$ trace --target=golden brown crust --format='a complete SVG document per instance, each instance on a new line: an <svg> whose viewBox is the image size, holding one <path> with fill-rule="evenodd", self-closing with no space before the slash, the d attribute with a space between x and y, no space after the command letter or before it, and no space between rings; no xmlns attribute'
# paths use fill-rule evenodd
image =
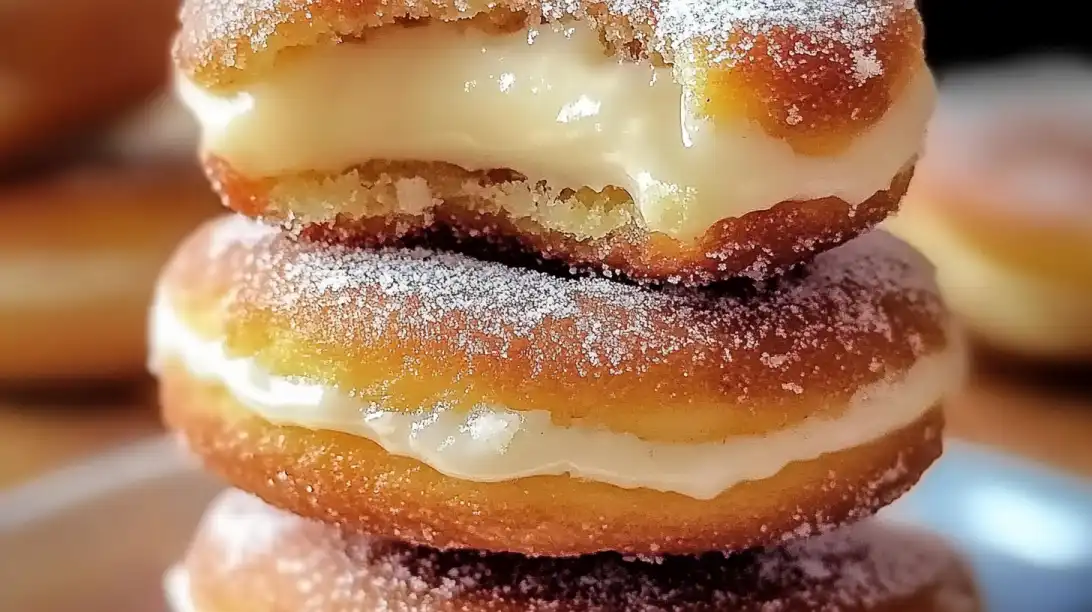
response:
<svg viewBox="0 0 1092 612"><path fill-rule="evenodd" d="M199 337L223 340L230 355L251 357L270 373L334 385L360 399L371 398L392 410L410 411L444 405L460 411L484 404L520 411L544 410L559 424L574 421L662 441L720 440L730 436L771 432L811 416L841 414L854 394L869 384L900 379L920 358L946 350L948 343L946 315L933 283L931 267L907 245L884 233L870 234L817 258L805 271L758 290L749 286L650 290L604 279L562 277L455 254L418 250L363 250L296 239L241 217L231 217L208 224L181 247L161 280L161 299Z"/></svg>
<svg viewBox="0 0 1092 612"><path fill-rule="evenodd" d="M132 169L83 168L70 173L6 187L0 195L0 347L0 380L25 382L53 379L91 379L135 376L144 370L146 347L144 320L157 273L179 239L202 221L214 215L218 207L196 169L167 167ZM121 266L120 270L87 270L87 264L105 258L104 266Z"/></svg>
<svg viewBox="0 0 1092 612"><path fill-rule="evenodd" d="M762 279L775 276L827 249L837 246L868 230L895 212L913 174L912 165L892 179L890 187L855 205L833 197L802 201L787 201L745 215L720 220L697 239L686 241L642 228L632 221L600 238L585 238L546 228L531 218L516 219L504 211L489 212L494 207L471 196L450 197L420 215L353 217L345 213L330 221L312 221L295 206L294 194L278 198L276 187L282 179L249 179L232 170L226 162L210 155L205 161L206 172L225 204L240 213L283 225L309 237L371 247L428 243L436 234L452 235L464 243L488 243L492 246L538 256L573 267L617 274L640 281L701 285L738 276ZM458 185L470 181L484 188L500 185L525 186L524 180L510 171L473 172L463 170ZM314 178L316 185L359 175L362 190L373 185L374 168L356 167L336 177ZM401 177L395 172L385 168L383 180L394 181Z"/></svg>
<svg viewBox="0 0 1092 612"><path fill-rule="evenodd" d="M425 2L362 0L186 0L182 14L183 28L175 47L176 64L199 85L217 88L260 79L285 49L336 44L348 39L366 39L369 28L401 23L408 19L464 20L489 10L526 14L528 24L572 18L589 23L601 32L606 51L623 57L671 62L682 68L695 99L706 100L704 111L713 118L744 113L801 151L819 153L839 149L880 118L911 73L923 66L921 21L912 0L722 0L694 4L680 0L623 2L616 0L507 0L497 3L432 0Z"/></svg>
<svg viewBox="0 0 1092 612"><path fill-rule="evenodd" d="M182 578L179 596L192 599L197 612L270 612L274 610L311 610L317 612L371 612L378 609L406 612L580 612L595 610L619 612L690 612L713 609L725 612L756 612L775 609L781 612L976 612L980 606L971 576L964 562L935 536L880 522L870 522L808 541L726 557L714 553L698 558L667 557L656 563L607 554L571 559L528 558L515 555L491 555L470 551L445 553L384 540L348 535L337 529L280 512L243 493L229 490L212 503L176 576Z"/></svg>
<svg viewBox="0 0 1092 612"><path fill-rule="evenodd" d="M167 424L183 436L208 467L239 488L254 493L279 508L367 533L382 534L422 545L562 556L609 550L635 554L693 553L714 550L735 550L816 534L869 515L909 489L941 452L942 413L938 406L906 427L871 443L788 466L772 478L739 484L709 501L642 488L630 489L564 476L538 476L490 484L450 478L415 460L389 454L368 439L337 433L274 425L250 413L222 387L197 381L176 365L167 365L161 375L161 399Z"/></svg>
<svg viewBox="0 0 1092 612"><path fill-rule="evenodd" d="M164 58L175 23L176 4L169 0L14 0L0 4L0 162L23 155L28 148L36 148L76 131L88 129L134 106L167 81L169 63Z"/></svg>
<svg viewBox="0 0 1092 612"><path fill-rule="evenodd" d="M714 62L698 75L698 98L706 101L705 112L712 117L744 115L759 122L767 133L791 143L796 152L819 155L841 150L868 127L875 124L891 106L916 71L923 70L923 27L917 11L905 10L892 15L890 23L868 41L868 49L864 50L854 44L852 36L816 37L813 33L789 28L775 28L748 41L746 35L731 44L746 44L746 50L738 60L725 65Z"/></svg>

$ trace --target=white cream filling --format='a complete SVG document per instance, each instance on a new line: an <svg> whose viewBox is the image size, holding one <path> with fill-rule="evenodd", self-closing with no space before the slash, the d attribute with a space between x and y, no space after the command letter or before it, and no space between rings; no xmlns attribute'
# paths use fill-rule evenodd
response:
<svg viewBox="0 0 1092 612"><path fill-rule="evenodd" d="M644 488L678 493L697 499L711 499L739 483L769 478L790 464L870 442L913 422L934 405L962 379L962 353L954 349L921 359L899 380L871 385L855 393L843 415L833 419L815 417L767 435L740 436L717 442L684 444L647 441L630 434L589 427L555 425L546 411L517 412L498 406L485 406L466 412L442 409L413 412L387 410L331 386L270 374L252 359L227 356L221 340L205 340L187 328L161 297L153 307L150 330L152 370L165 360L178 360L194 377L225 386L238 402L271 423L347 433L374 441L391 454L414 458L450 477L479 482L497 482L538 475L568 475L627 488Z"/></svg>
<svg viewBox="0 0 1092 612"><path fill-rule="evenodd" d="M169 609L173 612L198 612L192 596L188 571L179 564L169 569L164 577L164 591Z"/></svg>
<svg viewBox="0 0 1092 612"><path fill-rule="evenodd" d="M845 150L830 156L801 155L748 119L718 121L717 126L692 114L694 105L670 69L615 61L605 55L595 33L587 28L549 28L498 36L449 24L407 28L384 28L368 33L366 42L316 46L286 57L265 79L231 94L216 95L180 78L179 92L203 126L204 148L253 178L309 171L337 172L371 159L448 161L468 169L513 168L533 182L544 180L557 189L616 185L630 192L647 229L686 239L700 235L718 220L768 208L781 201L835 196L856 205L889 186L891 180L918 151L936 94L929 70L921 68L883 118ZM800 109L802 122L809 110Z"/></svg>

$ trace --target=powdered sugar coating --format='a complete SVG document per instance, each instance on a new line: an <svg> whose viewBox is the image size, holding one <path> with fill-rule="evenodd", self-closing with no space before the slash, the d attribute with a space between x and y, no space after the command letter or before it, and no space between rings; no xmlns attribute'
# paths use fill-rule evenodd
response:
<svg viewBox="0 0 1092 612"><path fill-rule="evenodd" d="M882 74L884 67L876 62L875 48L870 47L901 12L915 10L914 0L607 0L612 12L630 16L635 22L647 24L652 33L651 47L667 57L674 57L680 52L691 53L697 49L696 42L702 42L706 50L716 52L712 59L715 63L730 65L746 56L758 38L769 36L780 30L801 33L816 49L805 51L804 45L792 50L770 49L770 54L787 52L785 58L795 62L807 62L807 57L829 52L834 44L846 45L853 59L852 72L860 83ZM575 0L545 0L542 4L544 14L580 14L581 3Z"/></svg>
<svg viewBox="0 0 1092 612"><path fill-rule="evenodd" d="M522 610L528 612L600 610L627 612L730 610L741 612L819 610L874 610L898 603L942 601L958 601L961 605L934 609L967 612L977 608L961 564L945 546L928 536L880 522L869 522L777 548L769 548L728 556L628 558L612 553L565 559L536 558L472 551L444 552L343 533L339 529L286 515L239 491L225 493L209 510L209 517L242 513L253 520L245 524L265 536L260 513L283 529L265 552L251 548L250 566L222 567L216 556L234 556L229 544L203 529L187 562L197 592L212 593L231 581L258 599L277 593L306 611L341 612L360 610L407 612L438 610ZM932 607L914 607L919 612L932 612ZM267 581L270 591L260 590Z"/></svg>
<svg viewBox="0 0 1092 612"><path fill-rule="evenodd" d="M176 45L176 58L182 68L191 73L209 72L212 83L240 79L239 71L254 71L272 65L273 58L282 48L337 43L366 35L367 29L404 20L428 18L447 20L468 19L485 12L525 12L528 25L570 19L586 21L601 32L608 51L621 57L654 57L659 61L688 63L697 52L703 60L729 69L738 62L752 62L756 47L786 73L799 69L818 78L834 64L858 86L883 76L888 68L878 48L881 40L907 34L906 14L916 14L914 0L596 0L503 0L495 3L476 0L359 0L332 2L328 0L186 0L182 12L183 32Z"/></svg>
<svg viewBox="0 0 1092 612"><path fill-rule="evenodd" d="M230 347L236 334L260 313L296 344L291 359L331 359L313 375L354 390L352 380L336 380L337 373L374 359L366 351L401 356L400 377L409 380L438 375L432 364L450 367L459 379L505 371L525 389L523 400L508 398L503 405L531 409L537 387L557 380L663 379L662 392L683 400L714 389L717 396L747 405L753 398L769 407L770 399L796 403L802 394L847 397L863 385L900 375L920 357L947 345L946 317L933 281L933 268L907 245L882 232L871 233L816 258L805 270L758 286L745 283L699 289L680 287L649 289L604 278L565 277L457 254L417 249L362 249L298 240L239 217L216 222L194 240L216 246L195 246L202 257L182 257L190 272L167 273L166 286L175 293L190 291L215 276L222 287L215 296ZM587 403L579 389L568 389L572 402ZM249 345L247 352L274 350L273 341L264 346ZM631 389L618 388L620 402Z"/></svg>

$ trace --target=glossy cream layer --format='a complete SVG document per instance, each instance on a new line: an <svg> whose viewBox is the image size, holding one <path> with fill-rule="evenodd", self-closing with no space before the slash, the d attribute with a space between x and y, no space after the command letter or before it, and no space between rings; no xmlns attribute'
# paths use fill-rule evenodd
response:
<svg viewBox="0 0 1092 612"><path fill-rule="evenodd" d="M321 430L339 431L371 440L392 454L414 458L449 476L470 481L495 482L537 475L569 475L626 488L640 487L686 495L698 499L710 499L737 484L771 477L789 464L870 442L915 421L958 383L962 375L962 354L955 349L919 360L901 379L862 388L837 419L810 418L795 426L768 435L735 437L721 442L681 444L646 441L629 434L588 427L555 425L546 411L515 412L500 406L482 406L467 412L441 409L401 413L362 400L331 386L271 374L252 359L227 356L221 340L201 338L185 325L161 296L153 307L151 329L151 366L154 371L166 362L182 364L194 378L224 386L240 404L272 423Z"/></svg>
<svg viewBox="0 0 1092 612"><path fill-rule="evenodd" d="M179 91L203 126L204 147L249 177L271 177L307 171L336 173L371 159L445 161L470 169L512 168L533 182L547 181L553 189L617 186L630 192L646 228L683 239L700 235L716 221L771 207L779 201L834 196L855 204L888 187L893 177L916 155L935 99L933 79L925 67L913 78L884 118L845 150L831 156L802 156L746 118L718 120L717 126L692 114L694 103L675 80L672 69L618 61L606 56L595 32L585 28L549 28L494 36L458 25L436 24L410 28L384 28L368 33L364 41L296 50L261 81L231 93L213 94L181 78Z"/></svg>

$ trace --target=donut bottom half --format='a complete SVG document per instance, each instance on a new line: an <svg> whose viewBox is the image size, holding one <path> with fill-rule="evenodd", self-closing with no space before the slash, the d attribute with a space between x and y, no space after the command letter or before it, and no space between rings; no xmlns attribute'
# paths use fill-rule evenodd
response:
<svg viewBox="0 0 1092 612"><path fill-rule="evenodd" d="M307 517L341 525L350 530L381 535L435 548L469 548L536 555L569 556L612 550L629 554L685 554L715 550L736 550L809 536L869 516L907 491L941 452L943 416L938 404L908 425L871 442L806 461L794 462L770 478L738 484L708 501L644 488L627 488L565 476L536 476L498 482L478 482L449 477L417 460L391 454L370 440L348 434L273 424L250 411L219 384L196 379L175 362L161 366L161 400L167 424L182 435L210 469L240 489L255 494L276 507Z"/></svg>

